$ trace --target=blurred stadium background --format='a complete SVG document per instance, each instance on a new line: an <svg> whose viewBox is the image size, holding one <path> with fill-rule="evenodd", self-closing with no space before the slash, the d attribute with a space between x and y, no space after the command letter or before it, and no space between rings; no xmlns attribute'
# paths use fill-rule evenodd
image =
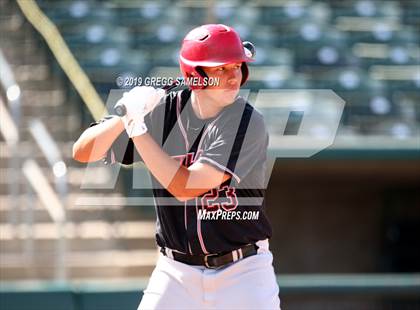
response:
<svg viewBox="0 0 420 310"><path fill-rule="evenodd" d="M247 87L255 92L261 89L332 89L347 102L333 146L308 159L277 158L267 193L268 212L275 228L271 244L280 287L283 309L420 309L420 2L415 0L385 1L366 0L220 1L146 1L112 0L99 1L45 0L0 1L1 138L0 193L0 308L5 310L20 309L135 309L157 257L154 235L155 216L152 206L136 206L136 197L145 193L131 190L132 169L122 169L115 189L81 189L82 178L96 185L111 178L111 168L97 164L85 175L86 166L71 160L72 144L92 121L101 117L110 89L117 89L117 76L140 76L179 75L177 57L181 39L194 26L205 23L223 23L236 27L243 39L256 43L257 55ZM271 155L280 154L282 133L271 132L271 138L281 142L269 145ZM267 117L269 128L275 128L276 119L262 108ZM313 135L323 135L321 127L314 129Z"/></svg>

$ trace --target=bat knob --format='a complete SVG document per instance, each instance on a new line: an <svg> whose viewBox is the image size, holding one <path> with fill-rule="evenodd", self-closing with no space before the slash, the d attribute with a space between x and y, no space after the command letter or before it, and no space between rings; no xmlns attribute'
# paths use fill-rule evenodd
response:
<svg viewBox="0 0 420 310"><path fill-rule="evenodd" d="M121 117L125 115L126 113L126 107L124 105L120 104L114 107L114 110L115 114Z"/></svg>
<svg viewBox="0 0 420 310"><path fill-rule="evenodd" d="M242 43L245 51L246 56L250 58L255 59L256 53L256 49L253 43L249 42L250 41L245 41Z"/></svg>

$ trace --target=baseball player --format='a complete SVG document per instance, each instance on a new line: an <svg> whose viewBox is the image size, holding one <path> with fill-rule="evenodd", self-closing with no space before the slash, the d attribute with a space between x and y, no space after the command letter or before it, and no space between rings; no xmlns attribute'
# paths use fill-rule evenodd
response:
<svg viewBox="0 0 420 310"><path fill-rule="evenodd" d="M209 24L193 29L183 40L179 61L184 80L189 82L186 89L166 93L151 87L135 87L124 95L116 105L124 106L125 116L111 115L92 125L85 131L74 145L73 156L77 161L88 162L104 159L108 163L119 162L125 164L142 161L150 171L157 215L156 242L160 249L160 255L138 309L280 309L279 291L272 263L273 258L268 241L272 234L271 227L264 210L264 184L268 136L262 115L239 95L240 86L246 82L248 77L248 62L253 61L247 53L239 36L233 28L223 25ZM216 84L209 85L209 80L215 80Z"/></svg>

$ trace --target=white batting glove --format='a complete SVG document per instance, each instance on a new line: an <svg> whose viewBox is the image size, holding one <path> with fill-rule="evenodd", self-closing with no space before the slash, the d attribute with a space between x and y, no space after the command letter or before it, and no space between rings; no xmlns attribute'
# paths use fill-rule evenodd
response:
<svg viewBox="0 0 420 310"><path fill-rule="evenodd" d="M144 122L144 116L152 110L158 104L165 94L165 92L162 88L157 90L152 87L138 86L129 91L124 93L122 98L118 101L116 105L124 104L127 113L121 118L124 124L125 130L130 138L141 135L147 132L147 128Z"/></svg>

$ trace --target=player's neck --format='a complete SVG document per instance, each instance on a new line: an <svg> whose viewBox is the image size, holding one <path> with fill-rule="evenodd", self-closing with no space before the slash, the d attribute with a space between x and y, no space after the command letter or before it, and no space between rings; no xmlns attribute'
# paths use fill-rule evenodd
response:
<svg viewBox="0 0 420 310"><path fill-rule="evenodd" d="M191 96L191 102L193 110L196 116L200 119L205 119L212 118L218 115L223 108L219 106L209 98L205 98L192 91Z"/></svg>

